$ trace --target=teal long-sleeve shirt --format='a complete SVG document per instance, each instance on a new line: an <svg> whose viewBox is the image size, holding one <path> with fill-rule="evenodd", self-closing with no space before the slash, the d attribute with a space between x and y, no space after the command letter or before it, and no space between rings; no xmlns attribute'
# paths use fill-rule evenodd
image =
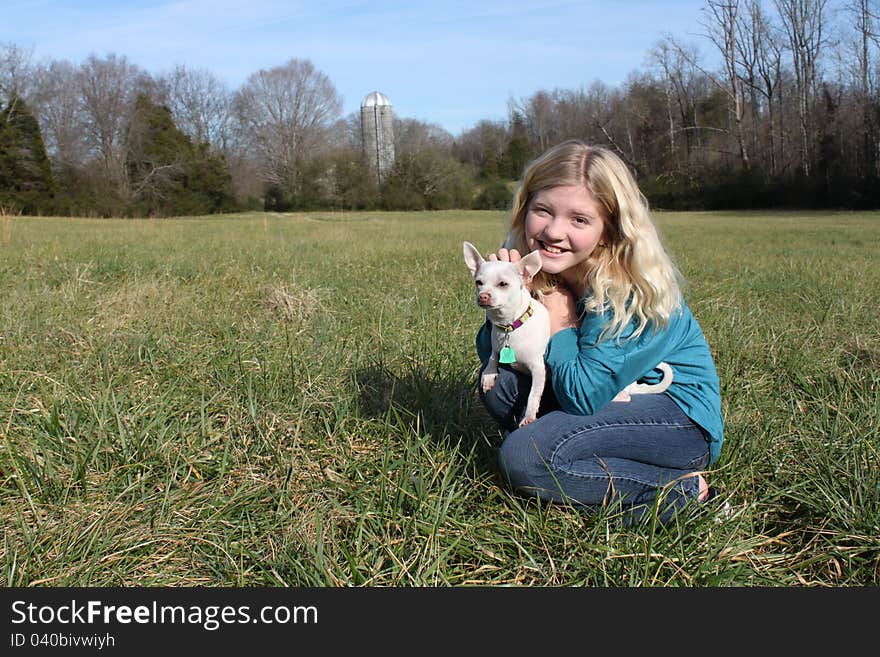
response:
<svg viewBox="0 0 880 657"><path fill-rule="evenodd" d="M710 464L720 456L724 428L721 409L719 380L710 350L700 327L686 303L682 302L681 311L675 313L666 327L653 332L649 326L638 338L628 339L636 325L632 323L619 339L610 338L597 342L608 317L597 314L585 314L579 328L563 329L552 337L544 354L549 370L549 381L563 411L573 414L588 415L600 409L625 387L634 381L654 384L661 380L662 374L655 366L662 361L668 363L673 371L673 380L666 392L690 419L703 428L710 436ZM488 322L481 327L476 339L477 352L482 362L486 363L491 352L490 326Z"/></svg>

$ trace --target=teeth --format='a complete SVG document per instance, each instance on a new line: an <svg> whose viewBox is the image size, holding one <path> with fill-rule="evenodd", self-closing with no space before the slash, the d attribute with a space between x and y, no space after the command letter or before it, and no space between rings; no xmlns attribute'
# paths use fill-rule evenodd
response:
<svg viewBox="0 0 880 657"><path fill-rule="evenodd" d="M545 243L543 246L546 251L550 253L557 254L561 253L564 251L563 250L556 247L554 247L550 246Z"/></svg>

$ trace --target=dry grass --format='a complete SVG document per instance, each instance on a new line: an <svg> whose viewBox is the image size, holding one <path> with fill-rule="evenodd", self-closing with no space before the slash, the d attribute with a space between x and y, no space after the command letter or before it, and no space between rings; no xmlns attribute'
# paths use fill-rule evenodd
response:
<svg viewBox="0 0 880 657"><path fill-rule="evenodd" d="M327 312L327 308L321 299L322 291L314 290L281 284L269 286L265 293L266 304L270 311L282 319L301 326L300 330L305 330L305 323L309 321L318 313Z"/></svg>
<svg viewBox="0 0 880 657"><path fill-rule="evenodd" d="M20 215L8 207L0 206L0 241L3 247L9 247L11 242L12 228L14 218Z"/></svg>

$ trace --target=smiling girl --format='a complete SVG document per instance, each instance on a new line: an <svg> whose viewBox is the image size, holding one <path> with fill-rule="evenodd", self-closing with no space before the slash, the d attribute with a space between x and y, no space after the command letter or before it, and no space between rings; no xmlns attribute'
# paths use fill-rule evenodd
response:
<svg viewBox="0 0 880 657"><path fill-rule="evenodd" d="M548 150L528 166L515 196L510 229L504 247L488 258L515 261L528 252L539 251L543 265L530 288L548 309L551 320L551 339L545 355L549 376L538 419L522 428L517 427L529 390L528 376L502 365L495 386L481 398L506 435L498 456L501 471L515 491L547 500L583 505L604 505L619 502L641 513L658 501L660 519L665 521L691 502L715 497L701 472L719 457L723 436L719 382L709 347L681 292L681 276L661 244L644 199L626 165L609 150L570 140ZM628 403L611 400L631 382L658 383L662 374L655 368L663 361L672 367L673 381L665 393L633 395ZM491 350L487 325L477 335L477 351L485 368Z"/></svg>

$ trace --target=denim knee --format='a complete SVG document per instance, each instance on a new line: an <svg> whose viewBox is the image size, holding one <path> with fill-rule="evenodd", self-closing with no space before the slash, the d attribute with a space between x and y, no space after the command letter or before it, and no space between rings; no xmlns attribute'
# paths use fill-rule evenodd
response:
<svg viewBox="0 0 880 657"><path fill-rule="evenodd" d="M524 407L520 392L521 383L518 379L521 375L510 369L503 367L499 367L498 376L495 384L488 392L482 392L482 385L478 382L480 400L488 412L498 423L504 431L515 431L518 426L518 416L522 414Z"/></svg>
<svg viewBox="0 0 880 657"><path fill-rule="evenodd" d="M513 489L525 492L534 491L546 486L546 480L550 475L549 465L541 455L536 444L530 438L530 432L527 428L510 433L505 439L500 448L498 455L498 468Z"/></svg>

